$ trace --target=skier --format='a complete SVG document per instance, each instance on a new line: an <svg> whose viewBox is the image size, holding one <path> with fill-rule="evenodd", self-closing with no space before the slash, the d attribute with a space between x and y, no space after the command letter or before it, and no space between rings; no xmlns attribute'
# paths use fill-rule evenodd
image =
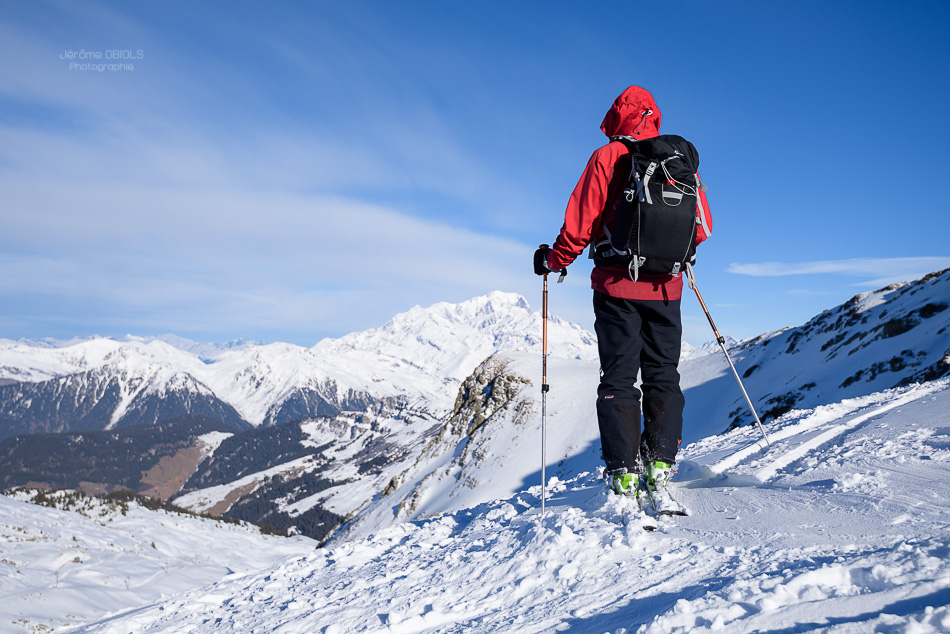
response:
<svg viewBox="0 0 950 634"><path fill-rule="evenodd" d="M681 440L685 400L679 384L678 364L681 347L682 326L680 308L683 285L682 275L630 275L627 266L595 266L590 277L601 368L596 408L608 487L618 494L640 496L641 491L648 492L658 512L677 510L666 488ZM594 152L568 202L563 226L552 248L539 248L534 255L534 270L539 275L563 271L593 242L592 251L602 242L608 242L616 203L630 179L631 158L626 145L614 139L620 135L638 140L659 136L661 114L650 92L631 85L614 102L601 123L601 129L611 141ZM707 238L712 229L704 192L698 191L696 245ZM642 434L641 429L641 391L634 385L641 372L642 406Z"/></svg>

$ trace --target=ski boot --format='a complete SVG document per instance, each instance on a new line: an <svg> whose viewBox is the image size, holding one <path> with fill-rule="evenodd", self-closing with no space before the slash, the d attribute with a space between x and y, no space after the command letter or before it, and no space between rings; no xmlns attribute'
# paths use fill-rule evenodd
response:
<svg viewBox="0 0 950 634"><path fill-rule="evenodd" d="M604 475L608 486L612 491L618 495L636 497L639 492L639 474L629 473L625 471Z"/></svg>

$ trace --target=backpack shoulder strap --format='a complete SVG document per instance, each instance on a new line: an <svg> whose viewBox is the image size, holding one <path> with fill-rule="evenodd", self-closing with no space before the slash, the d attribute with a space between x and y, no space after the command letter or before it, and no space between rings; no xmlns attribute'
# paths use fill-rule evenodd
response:
<svg viewBox="0 0 950 634"><path fill-rule="evenodd" d="M637 169L637 162L636 157L639 153L638 140L632 137L626 136L618 136L611 139L621 142L626 146L631 157L631 167L630 176L628 182L635 184L625 190L625 196L629 192L633 192L637 199L652 204L648 184L657 166L656 161L651 161L646 167L642 175Z"/></svg>
<svg viewBox="0 0 950 634"><path fill-rule="evenodd" d="M628 150L631 154L634 153L637 141L634 137L628 136L619 135L617 136L611 137L611 141L617 141L622 143Z"/></svg>

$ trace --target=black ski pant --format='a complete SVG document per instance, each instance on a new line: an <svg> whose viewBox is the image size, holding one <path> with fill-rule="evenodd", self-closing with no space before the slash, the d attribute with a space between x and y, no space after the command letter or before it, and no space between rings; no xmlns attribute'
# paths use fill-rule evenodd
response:
<svg viewBox="0 0 950 634"><path fill-rule="evenodd" d="M616 298L595 291L593 300L601 368L601 380L598 388L597 411L603 454L608 473L619 472L643 473L645 464L657 460L673 464L682 438L684 397L679 384L678 365L682 334L680 300L635 300ZM641 376L643 414L641 435L641 390L635 386L639 372Z"/></svg>

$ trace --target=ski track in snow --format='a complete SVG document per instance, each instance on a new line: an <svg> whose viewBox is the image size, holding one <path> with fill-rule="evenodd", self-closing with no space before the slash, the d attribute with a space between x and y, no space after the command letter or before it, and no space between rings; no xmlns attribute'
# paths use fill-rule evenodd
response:
<svg viewBox="0 0 950 634"><path fill-rule="evenodd" d="M867 411L852 418L841 415L842 410L849 413L879 399L879 395L873 395L819 408L796 424L788 425L771 434L769 439L772 445L766 465L756 472L755 477L764 482L775 476L780 470L826 443L873 418L918 399L940 388L936 385L930 384L900 391L904 393L884 405L872 407ZM708 468L717 473L733 468L741 462L764 450L766 442L763 438L757 443L738 451ZM805 442L800 441L800 435L817 428L819 432ZM795 437L799 442L792 443L790 448L781 441Z"/></svg>
<svg viewBox="0 0 950 634"><path fill-rule="evenodd" d="M657 532L647 533L636 520L623 526L624 502L608 494L594 472L549 482L547 514L540 520L540 484L509 497L429 519L393 525L361 539L337 544L256 574L221 581L75 630L113 634L132 632L550 632L870 632L950 632L950 425L950 381L943 380L804 411L792 411L768 426L775 440L772 450L759 449L754 429L741 429L685 447L673 490L692 513L690 517L660 518Z"/></svg>

